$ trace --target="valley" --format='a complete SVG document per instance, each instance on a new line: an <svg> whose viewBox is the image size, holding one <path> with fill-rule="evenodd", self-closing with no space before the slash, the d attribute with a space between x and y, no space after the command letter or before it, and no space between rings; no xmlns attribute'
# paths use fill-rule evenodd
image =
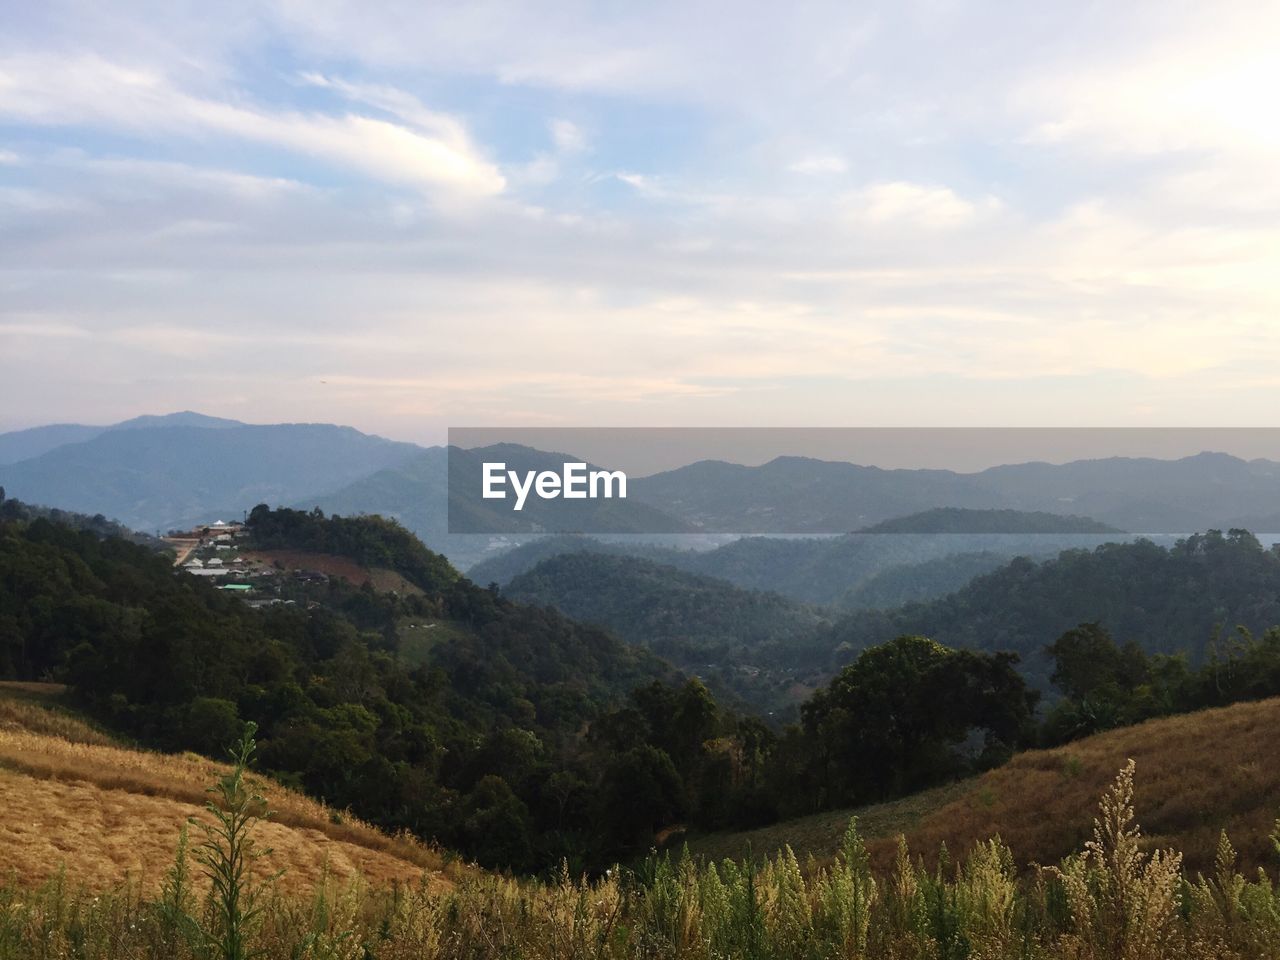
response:
<svg viewBox="0 0 1280 960"><path fill-rule="evenodd" d="M652 907L667 883L734 884L756 867L767 898L798 889L816 918L832 876L903 877L898 837L922 855L911 882L962 895L935 871L948 855L970 865L999 863L1010 897L1034 903L1031 863L1071 864L1090 836L1094 799L1131 789L1148 844L1177 847L1187 876L1222 867L1221 830L1234 840L1230 870L1267 869L1276 791L1259 750L1280 717L1280 551L1240 528L1158 539L1135 536L1082 516L1000 508L936 507L837 536L550 535L471 539L483 558L464 572L394 517L252 504L224 523L205 513L159 540L97 514L28 504L5 493L0 522L0 799L10 812L0 867L28 878L0 892L27 911L33 895L67 904L164 902L183 822L200 817L208 786L229 769L212 760L253 721L257 731L254 778L275 810L259 829L271 852L242 879L290 899L364 888L343 929L370 942L369 916L393 939L409 935L395 904L401 889L438 935L488 942L491 918L514 896L552 912L559 901L587 896L630 912L620 876ZM163 419L41 452L77 462L112 433L207 429L251 455L261 439L232 425L168 427ZM344 489L397 489L412 505L412 456ZM510 916L510 935L531 955L549 949L526 919ZM303 943L296 915L273 913L272 923ZM1065 944L1058 921L1039 919L1038 938ZM868 929L898 937L895 912ZM628 929L651 930L652 914L639 913Z"/></svg>

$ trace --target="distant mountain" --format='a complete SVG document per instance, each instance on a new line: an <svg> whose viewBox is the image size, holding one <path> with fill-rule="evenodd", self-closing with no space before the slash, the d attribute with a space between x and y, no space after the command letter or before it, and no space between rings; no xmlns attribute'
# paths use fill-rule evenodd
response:
<svg viewBox="0 0 1280 960"><path fill-rule="evenodd" d="M718 461L703 461L634 481L632 495L664 511L677 514L698 530L743 533L837 533L855 530L875 522L938 506L993 508L1004 506L995 495L966 475L942 470L886 470L876 467L798 457L781 457L760 466L750 467Z"/></svg>
<svg viewBox="0 0 1280 960"><path fill-rule="evenodd" d="M1280 463L1262 459L1247 461L1222 453L1207 452L1174 460L1143 458L1113 458L1077 461L1064 464L1028 463L994 467L974 476L1000 498L1002 507L1084 515L1137 533L1176 532L1248 526L1241 521L1263 514L1275 514L1280 500Z"/></svg>
<svg viewBox="0 0 1280 960"><path fill-rule="evenodd" d="M78 443L91 439L104 431L105 427L74 424L54 424L0 434L0 466L39 456L51 450L69 443Z"/></svg>
<svg viewBox="0 0 1280 960"><path fill-rule="evenodd" d="M508 444L477 450L424 449L330 425L250 425L188 412L136 418L110 427L58 425L0 435L0 483L23 500L114 518L131 527L154 531L222 514L234 516L260 502L305 507L319 505L328 512L389 514L463 566L492 555L495 544L510 544L540 532L594 531L602 535L709 533L778 535L835 534L854 530L994 536L993 526L1033 536L1108 535L1118 529L1155 533L1244 526L1257 530L1280 517L1280 464L1210 453L1169 461L1133 458L1007 465L967 475L944 470L895 470L787 456L756 467L706 460L650 477L630 477L627 499L576 501L531 499L520 512L510 502L479 497L481 463L499 459L518 471L554 469L577 457ZM1033 546L976 542L940 544L860 544L837 536L825 545L745 541L704 556L674 558L675 566L724 578L742 587L773 589L806 602L835 603L862 580L894 565L920 562L955 552L1044 552Z"/></svg>
<svg viewBox="0 0 1280 960"><path fill-rule="evenodd" d="M586 531L611 534L690 533L697 531L669 510L659 509L632 495L629 488L625 499L618 496L571 500L560 497L544 499L530 494L519 511L513 510L514 496L497 500L483 498L483 464L502 463L506 468L522 477L532 473L549 472L559 474L566 463L582 461L572 453L548 452L516 444L499 444L475 449L449 448L449 526L454 533L521 533ZM599 466L586 462L585 471L599 470Z"/></svg>
<svg viewBox="0 0 1280 960"><path fill-rule="evenodd" d="M564 462L576 460L572 454L549 453L515 445L503 445L472 450L441 447L424 448L405 460L296 506L319 505L325 512L342 514L373 513L394 518L462 568L492 554L494 541L516 542L541 530L557 530L574 521L595 530L623 533L656 530L689 530L684 522L631 499L568 503L563 500L542 501L531 496L519 513L512 510L510 501L485 500L480 497L483 462L501 462L516 471L560 470Z"/></svg>
<svg viewBox="0 0 1280 960"><path fill-rule="evenodd" d="M448 504L447 487L448 453L445 447L436 446L418 450L402 461L378 470L331 491L294 502L294 506L304 508L317 506L327 513L345 516L376 514L396 520L433 549L446 555L456 565L462 568L491 553L490 546L495 537L476 535L450 535L448 531Z"/></svg>
<svg viewBox="0 0 1280 960"><path fill-rule="evenodd" d="M1118 529L1086 517L1048 513L1040 511L998 510L981 510L952 507L942 507L884 521L862 529L859 533L870 534L902 533L907 534L926 534L1049 533L1095 533L1100 534L1123 533Z"/></svg>
<svg viewBox="0 0 1280 960"><path fill-rule="evenodd" d="M1275 514L1280 498L1280 463L1266 460L1245 461L1225 454L1208 452L1175 460L1118 457L1061 464L1029 463L1000 466L967 475L944 470L894 470L786 456L754 468L708 460L634 481L632 495L705 531L782 534L835 533L864 529L887 520L944 507L972 510L1014 510L1089 517L1110 527L1150 533L1233 527L1246 518Z"/></svg>
<svg viewBox="0 0 1280 960"><path fill-rule="evenodd" d="M232 419L211 416L191 411L182 411L165 415L142 415L113 425L107 429L113 430L144 429L163 427L195 427L215 429L247 426L243 422Z"/></svg>
<svg viewBox="0 0 1280 960"><path fill-rule="evenodd" d="M55 424L0 434L0 466L36 457L67 444L85 442L109 430L136 429L172 426L221 427L244 426L238 421L212 417L188 411L165 415L146 415L109 426L95 426L76 424Z"/></svg>
<svg viewBox="0 0 1280 960"><path fill-rule="evenodd" d="M11 496L89 514L102 514L137 530L164 530L206 520L238 516L259 503L293 503L321 491L337 488L385 467L406 461L422 448L361 433L352 428L321 424L239 425L221 423L215 427L151 425L107 430L88 440L64 445L30 459L0 467L0 483Z"/></svg>
<svg viewBox="0 0 1280 960"><path fill-rule="evenodd" d="M376 513L398 521L429 545L435 545L447 534L448 522L446 490L448 459L446 447L435 446L416 450L398 462L369 473L332 490L322 492L297 506L318 506L327 513L349 516L364 513Z"/></svg>

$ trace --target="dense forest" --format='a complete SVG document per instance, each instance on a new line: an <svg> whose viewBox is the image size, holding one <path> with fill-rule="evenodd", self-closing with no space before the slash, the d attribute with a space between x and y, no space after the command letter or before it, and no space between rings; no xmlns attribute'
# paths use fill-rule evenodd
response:
<svg viewBox="0 0 1280 960"><path fill-rule="evenodd" d="M0 535L0 677L66 680L82 704L105 724L151 746L218 752L246 718L260 723L264 766L287 781L388 828L403 828L450 845L485 863L529 871L567 859L579 867L599 866L647 848L657 830L677 822L708 828L768 821L781 811L814 809L823 799L799 794L813 779L794 779L793 769L823 756L820 725L791 731L785 767L779 764L778 735L758 719L736 715L717 703L700 680L686 680L652 654L552 611L520 605L457 576L439 575L442 562L419 546L409 549L395 525L373 518L341 519L261 508L250 514L249 533L261 542L390 559L406 574L426 570L423 595L399 596L351 586L336 578L310 586L304 602L256 608L172 567L171 558L121 540L40 519L6 521ZM867 730L866 785L925 782L963 773L989 761L967 751L971 730L929 730L936 770L906 774L892 769L894 728L873 724ZM407 619L448 624L424 656L403 657L397 625ZM857 709L835 689L825 702ZM965 663L996 662L975 653Z"/></svg>
<svg viewBox="0 0 1280 960"><path fill-rule="evenodd" d="M604 540L584 536L550 535L537 538L471 566L467 575L477 583L503 585L546 559L566 553L588 553L635 556L697 574L719 578L743 589L773 592L805 604L853 609L865 606L855 593L880 575L895 572L908 578L921 563L934 563L912 598L927 601L956 589L972 577L972 554L986 554L1007 562L1018 556L1047 560L1065 549L1091 548L1115 540L1115 535L1075 534L881 533L809 538L741 537L708 549L678 549L635 537ZM954 557L956 572L946 572Z"/></svg>
<svg viewBox="0 0 1280 960"><path fill-rule="evenodd" d="M316 586L310 602L253 609L206 582L174 570L171 558L124 541L41 520L4 522L0 534L0 677L65 680L88 710L110 726L151 745L219 753L247 718L261 723L267 767L340 808L346 806L385 827L411 829L487 859L525 869L561 854L601 849L602 838L578 834L586 823L605 822L607 809L554 835L568 799L547 794L547 781L578 741L580 729L640 685L676 677L672 669L643 651L549 611L519 606L458 578L424 596L394 597L332 581ZM411 666L396 656L395 620L402 616L446 618L456 624L425 664ZM385 523L365 518L335 523L323 542L330 551L387 535L391 549L399 538ZM320 521L316 516L254 512L251 529L266 520L270 542L279 542L281 526L299 522L304 530Z"/></svg>
<svg viewBox="0 0 1280 960"><path fill-rule="evenodd" d="M439 593L458 581L459 575L444 557L426 548L419 539L395 521L376 516L341 517L336 515L327 517L318 508L308 512L284 508L273 510L260 504L249 514L248 523L255 547L299 549L319 553L328 553L346 557L366 567L384 567L395 571L429 594Z"/></svg>
<svg viewBox="0 0 1280 960"><path fill-rule="evenodd" d="M783 709L789 702L788 688L801 676L807 680L815 663L826 664L825 645L816 642L826 621L821 612L770 592L742 590L727 582L633 556L573 552L552 557L512 580L502 594L518 601L550 605L574 619L604 625L629 642L645 646L687 672L699 674L716 692L740 699L760 713Z"/></svg>
<svg viewBox="0 0 1280 960"><path fill-rule="evenodd" d="M165 542L148 534L132 530L101 514L91 515L28 503L14 498L6 498L4 487L0 486L0 521L28 521L41 518L79 530L86 530L100 537L116 537L159 550L169 549Z"/></svg>
<svg viewBox="0 0 1280 960"><path fill-rule="evenodd" d="M1193 665L1203 662L1212 636L1240 625L1259 633L1280 621L1280 549L1266 549L1246 530L1198 534L1165 547L1146 540L1063 551L1052 559L1004 558L992 553L959 554L884 570L845 593L845 615L801 605L772 593L748 590L652 560L593 551L553 556L514 578L505 589L525 601L552 605L568 615L606 625L627 640L642 643L759 708L773 709L786 701L788 686L809 687L825 682L863 650L900 635L925 635L956 648L1020 654L1020 671L1042 693L1053 690L1049 644L1080 623L1094 621L1147 653L1184 653ZM808 555L810 541L769 542L769 550ZM734 548L755 551L750 539L712 552L723 556ZM688 554L677 559L689 566L707 560L708 554ZM582 546L569 538L556 538L559 547Z"/></svg>
<svg viewBox="0 0 1280 960"><path fill-rule="evenodd" d="M1147 540L1106 544L1091 550L1069 550L1044 563L1021 557L942 598L894 609L851 613L838 621L830 632L836 660L897 634L925 634L953 647L1019 653L1024 674L1041 690L1050 690L1052 667L1044 648L1080 622L1098 621L1114 635L1150 653L1185 653L1194 664L1202 662L1214 633L1240 625L1259 632L1280 622L1280 549L1266 549L1247 531L1235 529L1194 535L1166 548Z"/></svg>
<svg viewBox="0 0 1280 960"><path fill-rule="evenodd" d="M262 507L249 516L254 544L313 549L390 563L423 591L402 597L332 579L307 583L295 602L255 607L173 567L171 557L124 540L25 515L0 521L0 678L65 680L82 706L109 727L150 746L218 753L248 718L260 723L263 766L279 777L381 826L437 840L485 864L535 872L568 860L573 869L596 869L643 852L669 826L721 829L897 796L1000 763L1020 746L1059 741L1152 716L1280 692L1280 629L1211 640L1199 661L1150 653L1125 633L1119 644L1097 623L1072 624L1040 653L1061 696L1041 718L1014 652L959 649L919 636L886 632L856 651L802 707L798 723L780 729L720 705L700 679L686 678L649 651L546 608L527 607L461 577L392 523L375 518L346 519ZM1258 587L1278 559L1237 532L1192 539L1171 554L1156 548L1149 561L1166 574L1213 566L1198 582ZM406 622L439 624L432 643L406 655L400 628Z"/></svg>
<svg viewBox="0 0 1280 960"><path fill-rule="evenodd" d="M837 607L844 610L882 609L902 606L909 603L924 602L961 590L975 578L1004 566L1010 560L1008 556L993 552L958 553L919 562L894 566L873 575L852 587L837 601Z"/></svg>

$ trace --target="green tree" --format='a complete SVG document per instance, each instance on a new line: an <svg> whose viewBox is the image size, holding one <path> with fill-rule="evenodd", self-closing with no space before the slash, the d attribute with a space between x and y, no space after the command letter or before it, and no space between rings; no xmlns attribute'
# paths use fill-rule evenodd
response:
<svg viewBox="0 0 1280 960"><path fill-rule="evenodd" d="M807 778L820 807L882 799L916 790L994 762L1029 735L1036 698L1016 671L1017 656L954 650L922 636L904 636L865 651L801 709Z"/></svg>
<svg viewBox="0 0 1280 960"><path fill-rule="evenodd" d="M1149 678L1150 668L1145 653L1133 643L1127 644L1122 648L1116 644L1110 633L1097 622L1083 623L1060 636L1047 650L1055 665L1050 679L1066 696L1074 700L1083 701L1111 690L1130 692Z"/></svg>
<svg viewBox="0 0 1280 960"><path fill-rule="evenodd" d="M238 716L237 704L221 698L200 696L195 698L188 707L185 720L183 740L190 748L207 755L216 755L225 751L235 742L244 727Z"/></svg>

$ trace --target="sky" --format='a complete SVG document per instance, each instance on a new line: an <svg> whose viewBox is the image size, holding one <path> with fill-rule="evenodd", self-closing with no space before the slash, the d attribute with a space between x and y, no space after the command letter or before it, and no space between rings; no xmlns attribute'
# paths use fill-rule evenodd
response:
<svg viewBox="0 0 1280 960"><path fill-rule="evenodd" d="M0 430L61 421L100 423L187 408L253 422L332 421L402 439L439 442L448 426L1273 426L1280 376L1280 10L1275 3L1036 3L897 0L891 3L341 2L0 2Z"/></svg>

